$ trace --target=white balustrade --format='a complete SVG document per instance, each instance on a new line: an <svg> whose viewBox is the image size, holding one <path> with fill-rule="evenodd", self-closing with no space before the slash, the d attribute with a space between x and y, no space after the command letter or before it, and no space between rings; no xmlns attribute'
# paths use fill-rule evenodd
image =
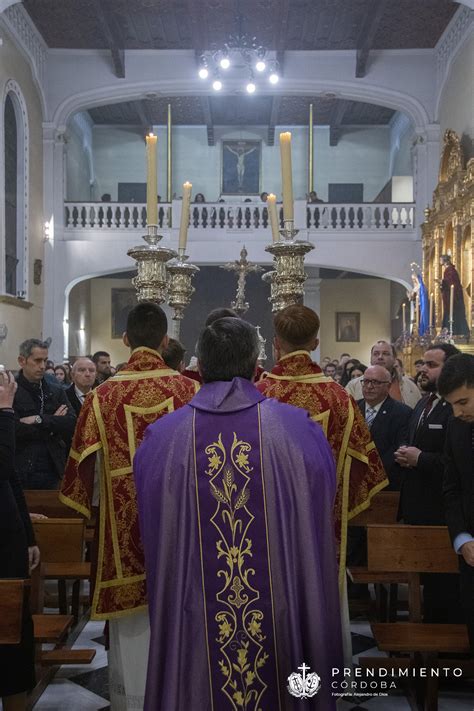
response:
<svg viewBox="0 0 474 711"><path fill-rule="evenodd" d="M414 203L377 203L345 204L311 203L306 205L306 224L295 227L311 231L369 231L382 232L407 229L414 230ZM67 202L65 206L65 226L67 230L135 230L142 231L146 226L146 205L137 203ZM192 203L190 213L190 230L216 230L244 232L253 232L270 229L267 207L262 203L242 202ZM178 226L179 220L173 218L173 205L168 203L160 203L158 207L158 221L160 229L170 229L172 225ZM283 228L282 208L279 207L280 222Z"/></svg>

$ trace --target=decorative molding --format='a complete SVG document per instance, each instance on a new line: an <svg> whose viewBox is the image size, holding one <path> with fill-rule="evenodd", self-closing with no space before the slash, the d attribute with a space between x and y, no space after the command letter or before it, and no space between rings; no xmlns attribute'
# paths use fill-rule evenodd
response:
<svg viewBox="0 0 474 711"><path fill-rule="evenodd" d="M5 10L2 16L7 26L22 50L26 53L27 57L31 64L34 76L41 90L42 98L44 104L43 90L45 78L45 68L48 49L46 44L25 9L20 3L16 3Z"/></svg>
<svg viewBox="0 0 474 711"><path fill-rule="evenodd" d="M459 8L435 47L436 55L437 81L438 92L440 97L442 91L442 87L447 78L451 64L456 55L467 36L474 30L474 12L464 5Z"/></svg>

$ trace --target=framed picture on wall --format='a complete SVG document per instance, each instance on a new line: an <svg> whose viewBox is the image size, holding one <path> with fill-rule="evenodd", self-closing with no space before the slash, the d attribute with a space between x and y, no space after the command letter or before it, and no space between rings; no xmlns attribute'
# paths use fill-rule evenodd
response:
<svg viewBox="0 0 474 711"><path fill-rule="evenodd" d="M134 288L111 288L111 335L112 339L121 338L126 329L126 325L129 312L137 303L136 292Z"/></svg>
<svg viewBox="0 0 474 711"><path fill-rule="evenodd" d="M360 342L360 312L336 312L336 342Z"/></svg>
<svg viewBox="0 0 474 711"><path fill-rule="evenodd" d="M261 141L241 139L242 140L222 140L222 170L221 195L239 195L260 194L261 152Z"/></svg>

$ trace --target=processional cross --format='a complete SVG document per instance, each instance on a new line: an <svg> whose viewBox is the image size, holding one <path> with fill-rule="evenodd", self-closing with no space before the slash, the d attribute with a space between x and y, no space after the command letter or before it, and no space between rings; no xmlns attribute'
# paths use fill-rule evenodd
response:
<svg viewBox="0 0 474 711"><path fill-rule="evenodd" d="M231 304L231 308L235 310L241 317L249 308L249 303L245 301L245 287L247 275L252 272L257 273L263 271L262 267L247 260L248 253L244 245L240 253L240 260L226 263L220 267L222 268L236 273L238 277L236 299Z"/></svg>

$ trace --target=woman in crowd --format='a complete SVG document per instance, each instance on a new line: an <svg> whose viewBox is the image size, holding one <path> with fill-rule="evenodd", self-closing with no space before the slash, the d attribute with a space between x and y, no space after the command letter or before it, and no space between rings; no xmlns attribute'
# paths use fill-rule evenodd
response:
<svg viewBox="0 0 474 711"><path fill-rule="evenodd" d="M63 365L57 364L54 369L54 373L58 382L64 387L68 387L71 383L70 377L67 368Z"/></svg>
<svg viewBox="0 0 474 711"><path fill-rule="evenodd" d="M22 488L14 468L15 428L14 412L12 406L17 385L12 374L2 371L0 375L0 578L28 578L31 571L39 564L39 550L36 546L33 531ZM15 645L0 645L0 695L2 699L4 711L25 711L27 700L27 693L35 684L33 624L27 601L23 610L21 642Z"/></svg>
<svg viewBox="0 0 474 711"><path fill-rule="evenodd" d="M351 358L344 363L341 378L340 383L344 388L351 379L351 371L355 366L360 364L359 360L355 358Z"/></svg>
<svg viewBox="0 0 474 711"><path fill-rule="evenodd" d="M350 370L350 380L355 379L361 377L365 372L367 368L367 366L361 363L354 365Z"/></svg>

